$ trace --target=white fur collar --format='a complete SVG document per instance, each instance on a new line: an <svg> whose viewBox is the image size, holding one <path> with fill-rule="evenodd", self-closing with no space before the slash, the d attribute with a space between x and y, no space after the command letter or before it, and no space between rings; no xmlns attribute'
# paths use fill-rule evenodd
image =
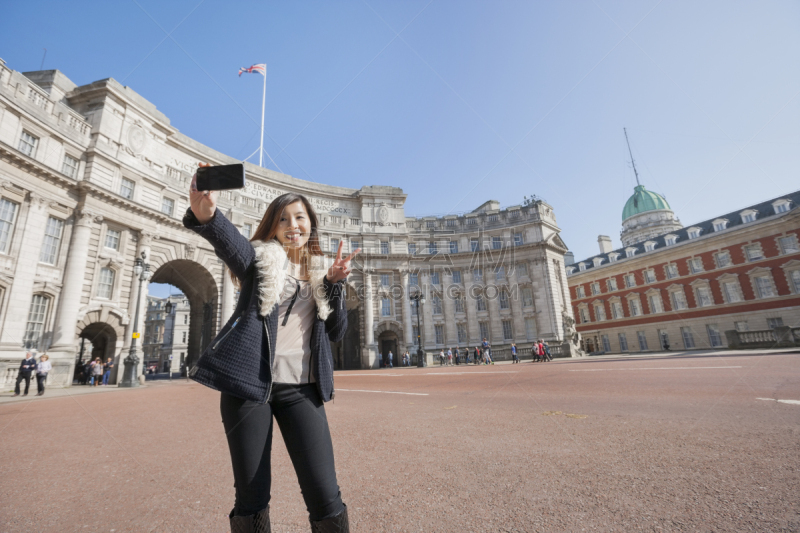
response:
<svg viewBox="0 0 800 533"><path fill-rule="evenodd" d="M286 282L288 257L282 245L274 240L267 242L253 242L258 277L260 312L261 316L268 316L276 305L280 303L279 299ZM310 282L316 304L319 318L325 321L332 311L325 293L324 280L328 268L325 256L311 256L309 271Z"/></svg>

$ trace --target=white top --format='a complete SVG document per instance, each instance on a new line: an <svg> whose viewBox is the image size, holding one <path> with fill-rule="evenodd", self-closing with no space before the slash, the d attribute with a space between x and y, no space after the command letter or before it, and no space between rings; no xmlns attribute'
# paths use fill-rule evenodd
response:
<svg viewBox="0 0 800 533"><path fill-rule="evenodd" d="M298 384L310 383L315 381L311 371L311 334L317 310L310 283L287 276L287 281L280 299L278 318L278 329L273 366L273 382L277 383ZM292 303L295 292L297 296Z"/></svg>
<svg viewBox="0 0 800 533"><path fill-rule="evenodd" d="M37 370L37 374L47 374L52 368L52 366L49 360L45 360L47 361L40 361L38 364Z"/></svg>

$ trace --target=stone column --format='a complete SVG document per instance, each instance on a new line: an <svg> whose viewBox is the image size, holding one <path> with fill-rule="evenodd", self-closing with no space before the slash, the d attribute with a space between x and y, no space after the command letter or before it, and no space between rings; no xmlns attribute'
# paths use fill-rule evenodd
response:
<svg viewBox="0 0 800 533"><path fill-rule="evenodd" d="M463 274L464 278L465 292L465 301L467 320L468 343L474 348L475 344L480 344L480 331L477 314L477 304L476 300L473 296L477 289L473 288L476 284L474 279L472 270L468 270Z"/></svg>
<svg viewBox="0 0 800 533"><path fill-rule="evenodd" d="M229 268L223 264L222 267L222 283L221 310L220 325L219 330L229 320L235 309L235 292L236 288L230 276Z"/></svg>
<svg viewBox="0 0 800 533"><path fill-rule="evenodd" d="M442 278L443 283L442 288L443 311L445 322L444 332L445 334L445 342L448 347L457 346L458 341L457 336L455 317L455 308L453 300L449 295L448 289L452 284L452 275L448 273L443 273Z"/></svg>
<svg viewBox="0 0 800 533"><path fill-rule="evenodd" d="M362 367L370 368L374 366L376 361L374 344L375 344L373 324L373 295L371 275L369 270L364 269L364 298L363 305L364 307L365 347L363 355L367 359L362 361Z"/></svg>
<svg viewBox="0 0 800 533"><path fill-rule="evenodd" d="M74 222L67 260L62 279L62 290L60 296L55 325L52 351L66 351L74 354L76 343L75 337L78 311L80 307L89 250L89 244L93 222L100 222L102 218L87 210L82 210L74 214Z"/></svg>
<svg viewBox="0 0 800 533"><path fill-rule="evenodd" d="M409 289L409 272L406 270L401 270L401 282L404 294L404 298L402 304L402 320L406 347L411 353L412 349L408 346L415 344L415 340L413 338L413 324L411 318L411 303Z"/></svg>
<svg viewBox="0 0 800 533"><path fill-rule="evenodd" d="M16 259L13 282L8 290L8 304L7 308L10 312L5 312L5 320L0 337L0 347L9 350L17 350L22 355L21 349L33 292L33 285L42 245L48 217L48 207L50 200L35 193L31 192L28 199L26 217L19 216L17 221L15 239L20 239L23 244Z"/></svg>
<svg viewBox="0 0 800 533"><path fill-rule="evenodd" d="M113 379L115 384L121 380L123 368L122 362L130 352L136 311L137 297L140 297L138 328L140 333L144 331L147 306L148 281L139 282L139 278L133 274L131 265L131 283L128 310L129 320L125 332L125 341L121 353L117 355L115 362L116 374ZM150 232L142 230L138 234L137 252L134 259L143 257L141 253L145 254L144 262L149 264L152 241L159 237ZM137 339L136 354L141 361L137 369L137 375L141 375L141 371L143 363L143 354L142 349L143 336Z"/></svg>
<svg viewBox="0 0 800 533"><path fill-rule="evenodd" d="M511 314L513 322L514 332L514 337L513 342L518 344L522 339L523 343L527 339L524 316L523 315L522 288L520 287L519 278L517 273L516 264L510 267L511 272L507 273L509 284Z"/></svg>
<svg viewBox="0 0 800 533"><path fill-rule="evenodd" d="M427 351L433 351L436 347L436 340L433 321L433 308L430 273L426 272L420 272L420 279L423 293L427 302L420 307L422 326L423 330L422 335L423 349Z"/></svg>

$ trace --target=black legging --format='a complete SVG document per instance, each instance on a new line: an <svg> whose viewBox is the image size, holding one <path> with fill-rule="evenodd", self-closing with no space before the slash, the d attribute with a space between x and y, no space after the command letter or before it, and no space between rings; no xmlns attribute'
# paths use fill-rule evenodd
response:
<svg viewBox="0 0 800 533"><path fill-rule="evenodd" d="M244 400L222 393L220 408L231 455L236 493L234 516L246 516L254 514L267 507L270 499L273 414L277 421L297 476L310 519L316 521L337 515L344 509L336 478L332 442L324 408L315 384L296 385L274 384L269 402L265 404Z"/></svg>

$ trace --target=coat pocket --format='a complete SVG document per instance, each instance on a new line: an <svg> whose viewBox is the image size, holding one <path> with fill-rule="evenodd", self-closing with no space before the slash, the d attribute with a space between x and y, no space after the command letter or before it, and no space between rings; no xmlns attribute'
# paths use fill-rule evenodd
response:
<svg viewBox="0 0 800 533"><path fill-rule="evenodd" d="M234 330L238 324L241 319L240 315L234 322L228 331L223 335L215 341L212 347L212 352L217 350L220 345L225 341Z"/></svg>

